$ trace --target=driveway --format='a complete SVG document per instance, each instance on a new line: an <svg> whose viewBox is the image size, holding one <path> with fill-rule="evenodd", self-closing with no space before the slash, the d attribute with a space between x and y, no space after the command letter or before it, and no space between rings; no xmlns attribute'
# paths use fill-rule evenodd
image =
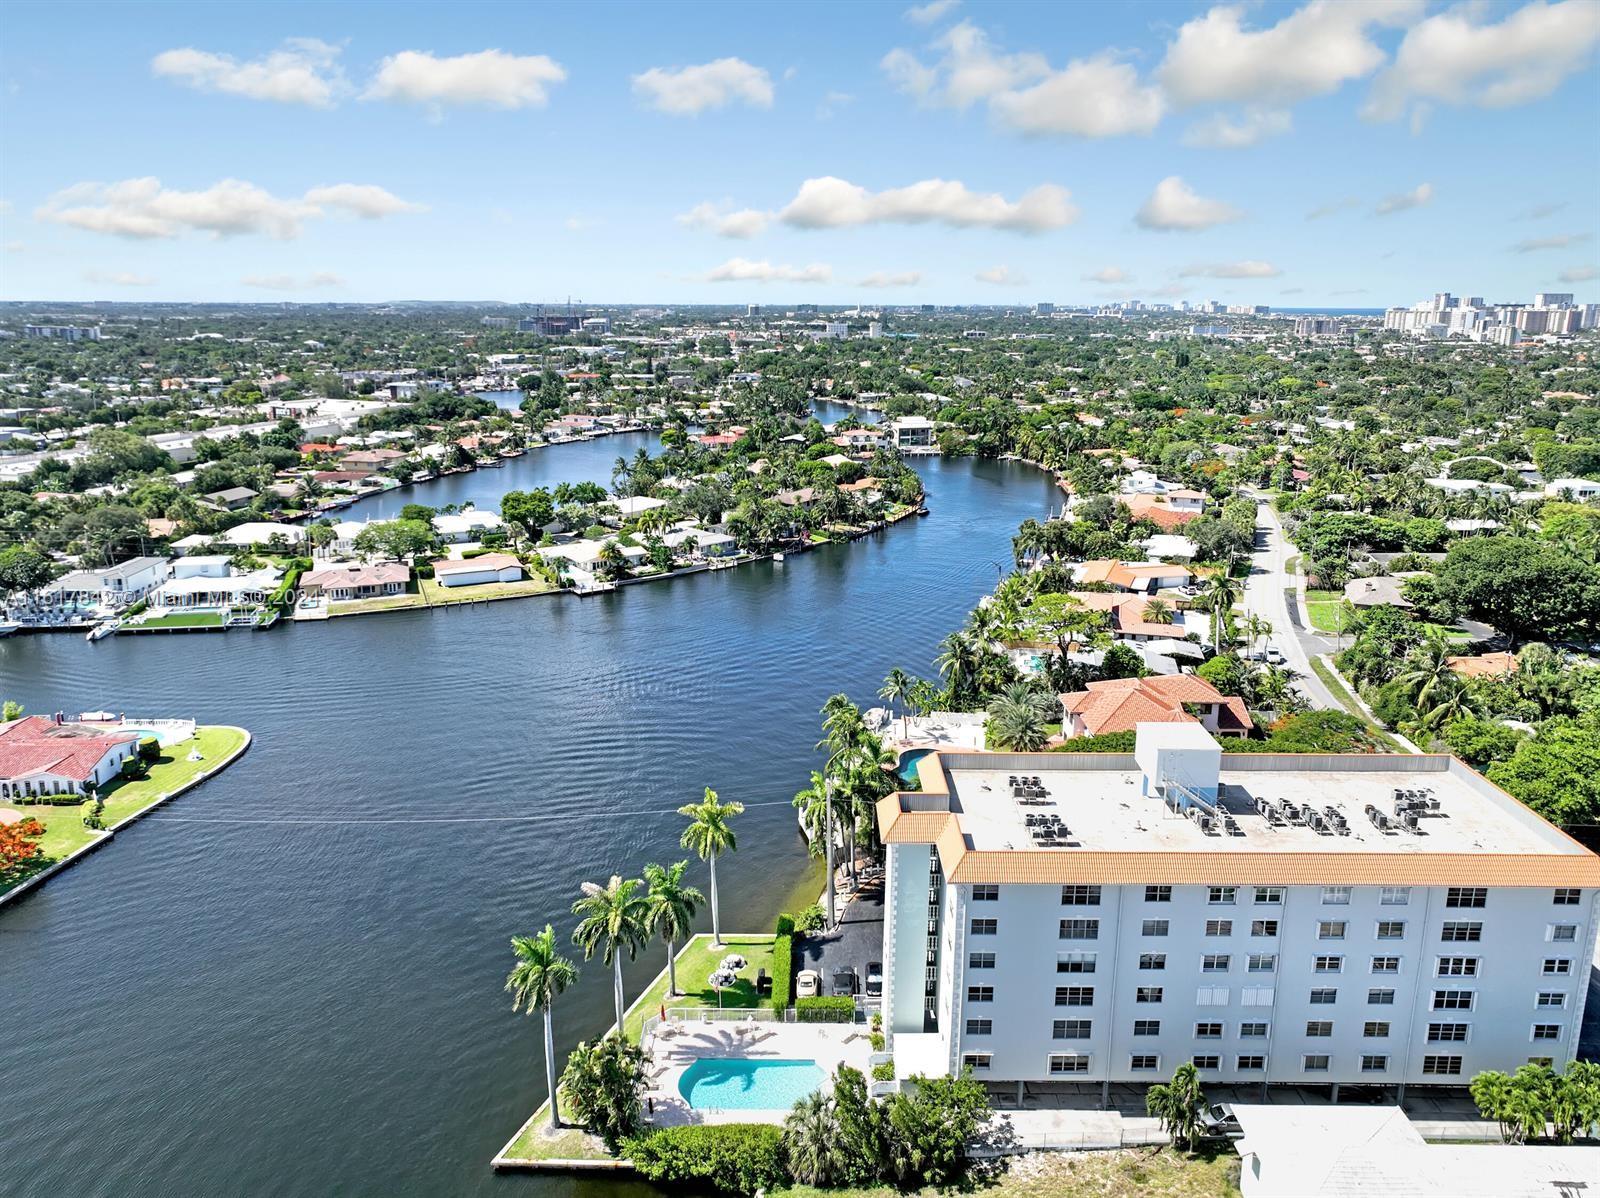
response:
<svg viewBox="0 0 1600 1198"><path fill-rule="evenodd" d="M794 970L815 969L822 974L824 993L831 993L833 971L844 966L855 970L859 992L864 993L868 962L883 962L884 904L882 880L866 885L846 909L833 933L816 932L797 937Z"/></svg>
<svg viewBox="0 0 1600 1198"><path fill-rule="evenodd" d="M1244 602L1247 610L1262 616L1272 624L1273 632L1269 642L1281 650L1289 667L1300 676L1294 686L1314 707L1341 710L1341 705L1311 669L1311 657L1330 651L1332 643L1300 625L1298 605L1294 597L1297 584L1295 575L1286 567L1293 548L1286 540L1281 523L1269 503L1259 502L1257 510L1256 548L1251 561L1251 573L1246 584Z"/></svg>

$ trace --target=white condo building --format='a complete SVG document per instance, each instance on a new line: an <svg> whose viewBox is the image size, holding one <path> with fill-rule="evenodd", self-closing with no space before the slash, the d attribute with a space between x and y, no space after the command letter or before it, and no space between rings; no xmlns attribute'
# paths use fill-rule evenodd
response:
<svg viewBox="0 0 1600 1198"><path fill-rule="evenodd" d="M1165 1080L1180 1063L1194 1061L1206 1083L1311 1085L1464 1086L1476 1072L1546 1059L1558 1070L1574 1055L1596 940L1600 859L1449 756L1226 754L1197 724L1140 724L1133 755L931 753L918 763L921 789L882 799L876 813L887 852L884 1016L898 1077L971 1069L989 1083L1146 1083Z"/></svg>

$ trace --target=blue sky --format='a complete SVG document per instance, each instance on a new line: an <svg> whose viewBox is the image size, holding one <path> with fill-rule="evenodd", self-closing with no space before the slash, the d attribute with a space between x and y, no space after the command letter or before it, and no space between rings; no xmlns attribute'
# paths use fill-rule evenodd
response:
<svg viewBox="0 0 1600 1198"><path fill-rule="evenodd" d="M41 4L12 1L0 43L0 293L7 299L376 301L390 299L629 302L1003 303L1223 298L1288 306L1409 304L1439 289L1510 300L1553 289L1600 299L1600 142L1592 120L1600 94L1600 2L1513 0L1454 7L1418 0L1321 0L1300 4L811 4Z"/></svg>

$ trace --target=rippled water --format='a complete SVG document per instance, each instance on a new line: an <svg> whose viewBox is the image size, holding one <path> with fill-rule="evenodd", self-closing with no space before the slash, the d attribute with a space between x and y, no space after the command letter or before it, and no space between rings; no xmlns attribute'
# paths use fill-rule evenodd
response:
<svg viewBox="0 0 1600 1198"><path fill-rule="evenodd" d="M554 923L565 938L578 882L677 857L678 807L708 785L751 806L739 823L740 849L721 876L725 923L762 930L810 876L788 800L816 763L817 707L835 690L868 704L890 666L928 670L938 641L991 583L1019 520L1044 512L1052 493L1045 477L1019 464L925 461L931 514L849 546L582 599L560 596L434 613L404 612L259 633L141 638L15 637L0 641L0 692L38 711L108 709L241 724L257 736L252 750L222 776L167 806L0 916L0 1193L80 1195L627 1193L626 1184L493 1176L486 1163L544 1097L539 1020L513 1017L501 985L511 962L507 937ZM555 1012L561 1049L609 1023L608 970L593 962ZM560 455L591 456L589 476L605 481L622 437L531 453L521 469L567 470ZM656 948L627 972L633 992L663 964ZM513 487L510 467L463 477ZM398 495L445 502L421 488Z"/></svg>

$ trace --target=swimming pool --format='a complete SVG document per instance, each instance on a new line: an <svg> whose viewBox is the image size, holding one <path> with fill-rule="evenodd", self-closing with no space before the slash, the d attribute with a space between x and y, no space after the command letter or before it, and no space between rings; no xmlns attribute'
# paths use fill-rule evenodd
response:
<svg viewBox="0 0 1600 1198"><path fill-rule="evenodd" d="M897 773L902 782L909 784L917 782L919 778L917 767L920 761L935 750L928 748L919 748L906 751L900 756Z"/></svg>
<svg viewBox="0 0 1600 1198"><path fill-rule="evenodd" d="M813 1060L725 1059L701 1058L692 1063L679 1078L679 1091L692 1109L784 1110L817 1090L825 1079L824 1071Z"/></svg>

